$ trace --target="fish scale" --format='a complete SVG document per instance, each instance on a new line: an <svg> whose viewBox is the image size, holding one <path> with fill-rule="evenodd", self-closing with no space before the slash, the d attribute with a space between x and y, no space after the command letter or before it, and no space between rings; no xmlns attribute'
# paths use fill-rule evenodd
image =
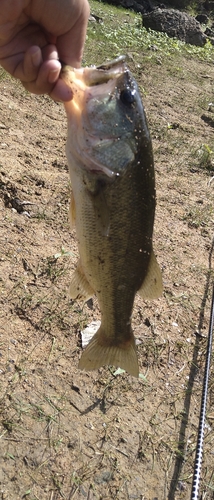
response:
<svg viewBox="0 0 214 500"><path fill-rule="evenodd" d="M144 298L158 298L162 292L162 284L161 273L153 252L152 241L156 199L155 194L155 181L152 146L144 110L136 82L129 70L124 59L119 59L99 68L88 68L76 69L65 67L62 72L62 78L70 85L73 92L73 99L65 105L68 122L68 135L66 148L73 194L72 195L70 219L75 223L80 260L71 282L70 294L73 299L79 298L86 300L95 293L98 299L101 312L101 325L81 356L79 368L89 370L111 364L127 370L132 376L138 376L139 372L135 341L131 325L131 318L135 296L137 292Z"/></svg>

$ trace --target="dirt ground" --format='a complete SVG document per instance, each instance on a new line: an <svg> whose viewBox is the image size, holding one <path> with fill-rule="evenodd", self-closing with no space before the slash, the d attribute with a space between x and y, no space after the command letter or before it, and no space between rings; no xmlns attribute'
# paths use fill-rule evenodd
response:
<svg viewBox="0 0 214 500"><path fill-rule="evenodd" d="M0 205L1 209L0 268L1 305L0 322L0 498L7 500L113 499L124 500L190 499L210 310L213 274L214 214L214 169L212 161L214 146L214 106L208 104L214 100L213 89L214 70L211 64L185 59L179 67L159 65L148 68L142 57L142 64L137 67L131 62L131 68L145 91L144 102L152 136L156 171L157 203L154 237L154 248L163 273L164 294L161 298L151 302L136 298L133 314L133 328L137 340L141 378L135 379L125 373L115 374L115 368L104 368L92 373L82 372L77 369L81 351L80 331L93 320L101 317L96 299L85 305L71 301L68 296L69 281L78 257L75 233L71 233L68 222L69 182L67 162L65 154L66 122L63 106L45 97L31 96L14 81L4 76L0 82ZM210 378L201 485L201 499L214 500L214 377L212 364Z"/></svg>

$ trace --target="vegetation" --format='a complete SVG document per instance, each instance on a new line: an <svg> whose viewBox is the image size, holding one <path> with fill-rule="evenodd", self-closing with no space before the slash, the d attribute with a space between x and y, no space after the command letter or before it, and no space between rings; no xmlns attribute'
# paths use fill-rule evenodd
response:
<svg viewBox="0 0 214 500"><path fill-rule="evenodd" d="M171 39L168 35L150 30L146 30L142 25L142 16L122 8L115 7L95 0L90 0L91 14L95 13L100 18L100 22L89 22L88 33L88 41L85 52L85 64L93 64L102 63L106 56L111 59L122 53L127 54L131 60L134 59L135 65L145 63L147 61L159 64L163 63L168 65L171 64L171 60L176 58L178 64L179 57L196 58L205 61L213 62L214 52L214 48L209 41L203 48L187 44L176 39Z"/></svg>
<svg viewBox="0 0 214 500"><path fill-rule="evenodd" d="M0 496L6 500L77 500L123 500L134 499L185 500L190 497L209 320L214 247L213 232L214 209L213 202L214 177L213 48L209 43L203 49L189 46L168 37L142 28L141 17L130 11L101 2L90 0L91 10L101 21L89 22L84 65L98 64L125 53L142 95L152 138L155 162L157 199L154 239L154 250L162 270L164 290L163 297L154 301L144 301L136 294L132 323L137 345L141 378L134 379L116 367L105 367L92 373L80 372L77 368L82 349L80 332L94 320L101 319L96 297L85 304L71 301L68 294L69 283L79 257L75 232L71 233L68 221L68 211L70 191L67 162L65 154L66 120L62 104L53 102L46 96L32 96L4 72L0 72L1 107L0 144L1 155L0 176L1 237L0 248ZM214 430L213 396L214 384L214 366L212 362L210 375L203 462L200 487L201 499L213 500L214 485L213 460ZM15 197L26 203L26 211L19 213L12 202Z"/></svg>

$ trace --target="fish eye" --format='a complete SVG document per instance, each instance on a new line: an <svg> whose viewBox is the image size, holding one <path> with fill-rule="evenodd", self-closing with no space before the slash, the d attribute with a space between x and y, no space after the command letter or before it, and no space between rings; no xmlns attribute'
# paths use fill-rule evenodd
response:
<svg viewBox="0 0 214 500"><path fill-rule="evenodd" d="M135 91L132 90L128 88L121 91L120 95L120 99L123 104L127 106L131 106L134 103L135 99Z"/></svg>

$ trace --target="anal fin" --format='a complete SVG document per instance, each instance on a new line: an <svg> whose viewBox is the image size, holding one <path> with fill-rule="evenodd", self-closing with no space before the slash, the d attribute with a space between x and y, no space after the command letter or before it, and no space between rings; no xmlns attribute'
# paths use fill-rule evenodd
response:
<svg viewBox="0 0 214 500"><path fill-rule="evenodd" d="M82 300L86 302L88 300L94 295L94 291L86 278L81 265L81 263L79 260L77 267L72 276L71 283L69 289L69 293L70 297L74 300L77 299Z"/></svg>
<svg viewBox="0 0 214 500"><path fill-rule="evenodd" d="M153 250L152 251L147 274L143 282L141 287L138 291L138 294L144 299L156 299L158 298L163 294L162 276L160 268L158 264L155 256Z"/></svg>

